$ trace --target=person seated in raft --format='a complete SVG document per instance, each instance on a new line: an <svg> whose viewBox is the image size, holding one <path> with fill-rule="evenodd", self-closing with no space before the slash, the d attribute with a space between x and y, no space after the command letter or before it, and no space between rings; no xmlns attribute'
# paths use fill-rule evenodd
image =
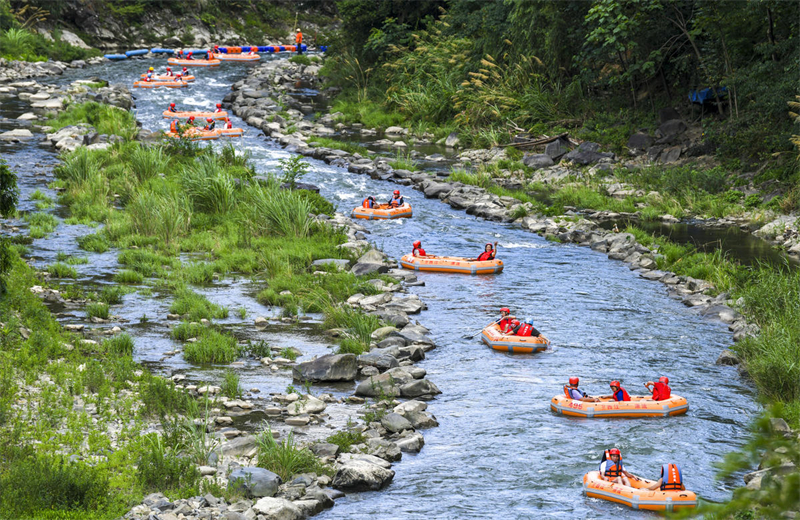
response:
<svg viewBox="0 0 800 520"><path fill-rule="evenodd" d="M659 382L654 382L650 381L644 384L645 387L652 391L652 399L655 401L665 400L670 399L671 395L671 388L668 386L669 380L666 376L659 378Z"/></svg>
<svg viewBox="0 0 800 520"><path fill-rule="evenodd" d="M225 129L232 129L232 123L229 118L226 118L225 121Z"/></svg>
<svg viewBox="0 0 800 520"><path fill-rule="evenodd" d="M185 59L188 60L192 60L194 59L192 55L194 53L190 51L189 51L186 56Z"/></svg>
<svg viewBox="0 0 800 520"><path fill-rule="evenodd" d="M418 240L413 243L413 246L412 255L416 257L427 256L425 251L421 246L421 241Z"/></svg>
<svg viewBox="0 0 800 520"><path fill-rule="evenodd" d="M391 208L395 208L404 205L404 199L400 194L400 190L394 190L392 198L387 203Z"/></svg>
<svg viewBox="0 0 800 520"><path fill-rule="evenodd" d="M631 401L630 397L627 391L621 386L619 381L615 380L610 382L610 386L612 390L612 395L605 396L601 396L601 398L609 399L612 398L617 402L624 401Z"/></svg>
<svg viewBox="0 0 800 520"><path fill-rule="evenodd" d="M219 103L216 104L216 110L215 108L214 113L219 113L223 112L222 107L223 106Z"/></svg>
<svg viewBox="0 0 800 520"><path fill-rule="evenodd" d="M512 319L505 328L502 332L505 335L516 335L520 329L522 325L520 321L516 319Z"/></svg>
<svg viewBox="0 0 800 520"><path fill-rule="evenodd" d="M148 82L152 82L153 80L152 75L153 75L152 71L148 71L145 76L144 81Z"/></svg>
<svg viewBox="0 0 800 520"><path fill-rule="evenodd" d="M375 199L373 196L369 196L363 200L362 203L362 207L367 209L371 209L374 208L375 204L376 204Z"/></svg>
<svg viewBox="0 0 800 520"><path fill-rule="evenodd" d="M174 74L170 66L166 68L165 76L169 76L170 77L174 76Z"/></svg>
<svg viewBox="0 0 800 520"><path fill-rule="evenodd" d="M176 104L174 103L170 103L168 110L170 112L178 112L176 108Z"/></svg>
<svg viewBox="0 0 800 520"><path fill-rule="evenodd" d="M496 250L497 242L494 242L494 246L490 243L486 244L483 252L475 258L469 261L486 261L493 260L496 255Z"/></svg>
<svg viewBox="0 0 800 520"><path fill-rule="evenodd" d="M184 53L183 49L181 49L177 51L177 55L179 59L182 59L184 55Z"/></svg>
<svg viewBox="0 0 800 520"><path fill-rule="evenodd" d="M673 491L681 491L685 490L685 486L682 477L681 471L677 464L662 465L660 479L644 489L650 490Z"/></svg>
<svg viewBox="0 0 800 520"><path fill-rule="evenodd" d="M615 447L605 452L599 468L599 472L602 479L608 481L630 487L630 478L637 478L625 470L621 461L621 451Z"/></svg>
<svg viewBox="0 0 800 520"><path fill-rule="evenodd" d="M189 74L188 68L185 65L182 69L182 72L183 76L188 76Z"/></svg>
<svg viewBox="0 0 800 520"><path fill-rule="evenodd" d="M510 309L506 307L500 308L501 314L501 318L495 321L499 324L500 331L503 331L514 317L510 315Z"/></svg>
<svg viewBox="0 0 800 520"><path fill-rule="evenodd" d="M578 377L570 377L568 385L564 385L564 391L568 398L584 402L597 402L599 399L586 395L585 393L578 389L579 379Z"/></svg>
<svg viewBox="0 0 800 520"><path fill-rule="evenodd" d="M215 121L211 118L207 118L207 123L203 129L207 131L211 131L215 130Z"/></svg>
<svg viewBox="0 0 800 520"><path fill-rule="evenodd" d="M517 336L536 337L542 336L541 334L533 325L533 319L529 318L522 322L519 328L515 333Z"/></svg>
<svg viewBox="0 0 800 520"><path fill-rule="evenodd" d="M184 126L184 130L187 130L195 128L195 116L190 116Z"/></svg>
<svg viewBox="0 0 800 520"><path fill-rule="evenodd" d="M175 82L185 83L184 82L183 78L181 74L177 74L174 79Z"/></svg>
<svg viewBox="0 0 800 520"><path fill-rule="evenodd" d="M170 124L170 130L171 132L176 134L180 134L182 130L180 122L176 119L177 120L173 120Z"/></svg>

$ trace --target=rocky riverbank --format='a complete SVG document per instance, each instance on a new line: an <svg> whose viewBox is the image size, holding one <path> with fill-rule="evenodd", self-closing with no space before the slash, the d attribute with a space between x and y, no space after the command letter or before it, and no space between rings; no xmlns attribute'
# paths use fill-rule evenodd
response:
<svg viewBox="0 0 800 520"><path fill-rule="evenodd" d="M29 78L45 76L60 75L69 68L84 68L88 65L94 65L105 60L101 57L97 57L86 60L74 60L68 63L57 61L35 62L30 62L14 60L7 60L0 57L0 83L23 80ZM0 87L0 92L2 92L2 87Z"/></svg>

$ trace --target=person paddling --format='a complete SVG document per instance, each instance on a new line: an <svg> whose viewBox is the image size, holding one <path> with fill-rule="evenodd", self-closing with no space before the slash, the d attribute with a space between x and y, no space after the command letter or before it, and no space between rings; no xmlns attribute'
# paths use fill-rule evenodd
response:
<svg viewBox="0 0 800 520"><path fill-rule="evenodd" d="M573 400L576 400L584 402L598 402L598 399L593 397L588 396L585 392L583 392L578 388L579 382L579 377L570 377L568 385L564 385L564 391L567 397Z"/></svg>
<svg viewBox="0 0 800 520"><path fill-rule="evenodd" d="M503 331L507 326L515 317L510 315L510 309L506 307L500 308L501 314L501 318L495 322L499 324L500 331Z"/></svg>
<svg viewBox="0 0 800 520"><path fill-rule="evenodd" d="M522 322L516 335L520 336L531 337L538 337L542 335L533 325L533 321L531 317Z"/></svg>
<svg viewBox="0 0 800 520"><path fill-rule="evenodd" d="M474 259L470 259L470 261L486 261L493 260L496 255L496 250L497 242L494 242L494 246L490 243L486 244L483 252Z"/></svg>
<svg viewBox="0 0 800 520"><path fill-rule="evenodd" d="M173 112L174 113L178 112L176 108L176 104L174 103L170 103L168 110L169 112Z"/></svg>
<svg viewBox="0 0 800 520"><path fill-rule="evenodd" d="M425 251L421 246L421 241L418 240L413 243L413 246L412 255L416 257L427 256Z"/></svg>
<svg viewBox="0 0 800 520"><path fill-rule="evenodd" d="M166 70L165 76L171 77L175 75L174 74L172 71L171 67L167 67Z"/></svg>
<svg viewBox="0 0 800 520"><path fill-rule="evenodd" d="M652 391L652 399L655 401L666 400L671 398L671 389L668 385L670 380L667 377L663 376L656 382L649 381L644 384L645 387Z"/></svg>
<svg viewBox="0 0 800 520"><path fill-rule="evenodd" d="M232 123L229 118L226 118L225 121L225 128L228 129L232 129Z"/></svg>

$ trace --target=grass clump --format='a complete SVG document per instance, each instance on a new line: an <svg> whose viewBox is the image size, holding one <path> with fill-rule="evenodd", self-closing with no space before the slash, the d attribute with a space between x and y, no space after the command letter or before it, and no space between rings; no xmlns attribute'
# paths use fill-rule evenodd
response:
<svg viewBox="0 0 800 520"><path fill-rule="evenodd" d="M361 444L367 441L362 432L360 432L350 429L346 430L340 431L330 436L326 440L326 442L339 446L341 451L347 453L353 445Z"/></svg>
<svg viewBox="0 0 800 520"><path fill-rule="evenodd" d="M193 322L182 322L171 330L171 336L175 339L181 341L185 341L191 338L198 338L203 334L206 328L204 325Z"/></svg>
<svg viewBox="0 0 800 520"><path fill-rule="evenodd" d="M142 274L138 272L129 269L121 270L114 274L113 280L118 283L129 284L139 284L143 282L144 278Z"/></svg>
<svg viewBox="0 0 800 520"><path fill-rule="evenodd" d="M100 134L119 135L128 140L132 140L138 132L134 115L129 111L114 106L92 102L88 102L71 106L66 110L58 114L55 118L47 120L46 124L57 130L64 127L81 123L87 123L95 127Z"/></svg>
<svg viewBox="0 0 800 520"><path fill-rule="evenodd" d="M55 278L70 278L74 279L78 277L78 274L76 269L64 263L58 262L47 267L47 270L50 275Z"/></svg>
<svg viewBox="0 0 800 520"><path fill-rule="evenodd" d="M123 288L118 286L112 285L114 286L104 286L99 295L99 299L103 302L107 304L120 304L123 300L123 296L128 292Z"/></svg>
<svg viewBox="0 0 800 520"><path fill-rule="evenodd" d="M54 231L58 225L58 219L54 216L52 214L39 212L26 214L24 218L29 224L29 235L33 238L43 238Z"/></svg>
<svg viewBox="0 0 800 520"><path fill-rule="evenodd" d="M91 252L102 253L108 250L110 246L108 239L102 234L96 233L94 234L86 235L78 238L77 241L80 248Z"/></svg>
<svg viewBox="0 0 800 520"><path fill-rule="evenodd" d="M327 473L331 471L321 464L315 455L307 448L297 446L291 431L282 442L276 441L269 426L257 436L258 466L273 472L280 476L284 482L289 482L295 475L313 472L319 474Z"/></svg>
<svg viewBox="0 0 800 520"><path fill-rule="evenodd" d="M234 371L229 369L224 372L222 381L220 386L222 395L229 397L231 399L236 399L242 396L242 390L240 384L240 376Z"/></svg>
<svg viewBox="0 0 800 520"><path fill-rule="evenodd" d="M108 304L102 303L91 303L86 306L86 314L87 318L92 318L94 317L106 320L109 316L109 308Z"/></svg>
<svg viewBox="0 0 800 520"><path fill-rule="evenodd" d="M302 55L298 55L291 57L288 61L292 63L303 65L311 65L312 63L311 59L309 57Z"/></svg>
<svg viewBox="0 0 800 520"><path fill-rule="evenodd" d="M173 382L157 376L148 374L140 384L140 396L144 406L145 415L152 417L157 417L179 413L194 416L198 414L198 403L185 392L175 387Z"/></svg>
<svg viewBox="0 0 800 520"><path fill-rule="evenodd" d="M406 153L398 151L395 156L393 160L389 161L389 165L396 169L408 170L413 172L418 170L418 161L413 159L410 152Z"/></svg>
<svg viewBox="0 0 800 520"><path fill-rule="evenodd" d="M186 344L184 347L184 356L188 362L199 364L207 364L218 363L227 364L233 362L239 357L241 350L235 338L216 331L212 329L206 328L198 341Z"/></svg>
<svg viewBox="0 0 800 520"><path fill-rule="evenodd" d="M351 154L358 154L365 157L369 157L369 149L357 144L324 137L313 136L308 139L309 144L316 147L322 147L341 150L345 151Z"/></svg>
<svg viewBox="0 0 800 520"><path fill-rule="evenodd" d="M125 356L129 357L132 355L134 348L134 339L129 335L124 333L104 341L103 343L107 351L112 354L119 356Z"/></svg>
<svg viewBox="0 0 800 520"><path fill-rule="evenodd" d="M211 303L208 299L201 295L194 292L187 288L183 287L176 292L176 298L170 307L170 312L176 314L186 317L189 321L198 321L202 319L219 319L226 318L230 312L227 308Z"/></svg>
<svg viewBox="0 0 800 520"><path fill-rule="evenodd" d="M137 462L137 478L144 489L158 491L179 490L196 486L200 478L200 473L192 460L182 456L178 450L168 446L159 434L150 434L143 438L143 444L140 456Z"/></svg>

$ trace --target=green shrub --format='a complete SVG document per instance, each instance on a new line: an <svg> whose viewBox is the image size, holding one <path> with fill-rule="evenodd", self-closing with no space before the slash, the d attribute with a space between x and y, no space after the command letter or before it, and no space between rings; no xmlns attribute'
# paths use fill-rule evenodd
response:
<svg viewBox="0 0 800 520"><path fill-rule="evenodd" d="M334 205L321 195L315 192L308 190L297 190L296 193L309 204L311 213L318 215L323 214L333 216L335 212L336 208Z"/></svg>
<svg viewBox="0 0 800 520"><path fill-rule="evenodd" d="M292 63L294 63L302 65L311 65L312 63L311 59L309 57L302 55L298 55L291 57L288 61Z"/></svg>
<svg viewBox="0 0 800 520"><path fill-rule="evenodd" d="M341 150L345 151L351 154L358 154L365 157L369 157L370 153L368 149L360 145L344 141L340 141L335 139L323 137L311 136L308 140L309 144L316 147L322 147Z"/></svg>
<svg viewBox="0 0 800 520"><path fill-rule="evenodd" d="M52 119L47 120L46 124L56 129L80 123L87 123L95 127L98 133L121 136L128 140L132 140L138 132L135 116L129 111L114 106L92 102L73 105ZM94 155L92 151L79 147L71 154L86 155Z"/></svg>
<svg viewBox="0 0 800 520"><path fill-rule="evenodd" d="M102 303L91 303L86 306L86 314L87 318L97 317L103 319L108 319L109 315L109 308L108 304Z"/></svg>
<svg viewBox="0 0 800 520"><path fill-rule="evenodd" d="M200 477L200 473L192 460L182 456L173 449L166 446L162 438L157 434L149 434L143 440L143 448L137 464L137 477L140 483L146 490L161 491L175 490L197 486Z"/></svg>
<svg viewBox="0 0 800 520"><path fill-rule="evenodd" d="M85 368L82 374L82 378L83 386L92 393L98 393L109 385L102 365L96 360L91 360L86 363Z"/></svg>
<svg viewBox="0 0 800 520"><path fill-rule="evenodd" d="M235 338L218 332L212 329L206 329L202 336L195 342L185 344L184 349L184 357L188 362L198 364L210 364L215 363L228 364L236 360L239 356L241 350Z"/></svg>
<svg viewBox="0 0 800 520"><path fill-rule="evenodd" d="M405 153L398 151L392 161L389 161L389 165L396 169L408 170L413 172L418 170L418 161L412 158L411 153Z"/></svg>
<svg viewBox="0 0 800 520"><path fill-rule="evenodd" d="M59 278L72 278L74 279L78 277L78 274L75 268L69 266L63 263L56 263L47 267L47 271L49 272L52 277Z"/></svg>
<svg viewBox="0 0 800 520"><path fill-rule="evenodd" d="M289 432L285 439L281 442L275 441L271 429L268 427L257 436L258 466L273 472L280 476L284 482L289 482L297 474L314 472L320 474L330 471L319 463L317 458L309 449L298 447L295 443L293 433Z"/></svg>

